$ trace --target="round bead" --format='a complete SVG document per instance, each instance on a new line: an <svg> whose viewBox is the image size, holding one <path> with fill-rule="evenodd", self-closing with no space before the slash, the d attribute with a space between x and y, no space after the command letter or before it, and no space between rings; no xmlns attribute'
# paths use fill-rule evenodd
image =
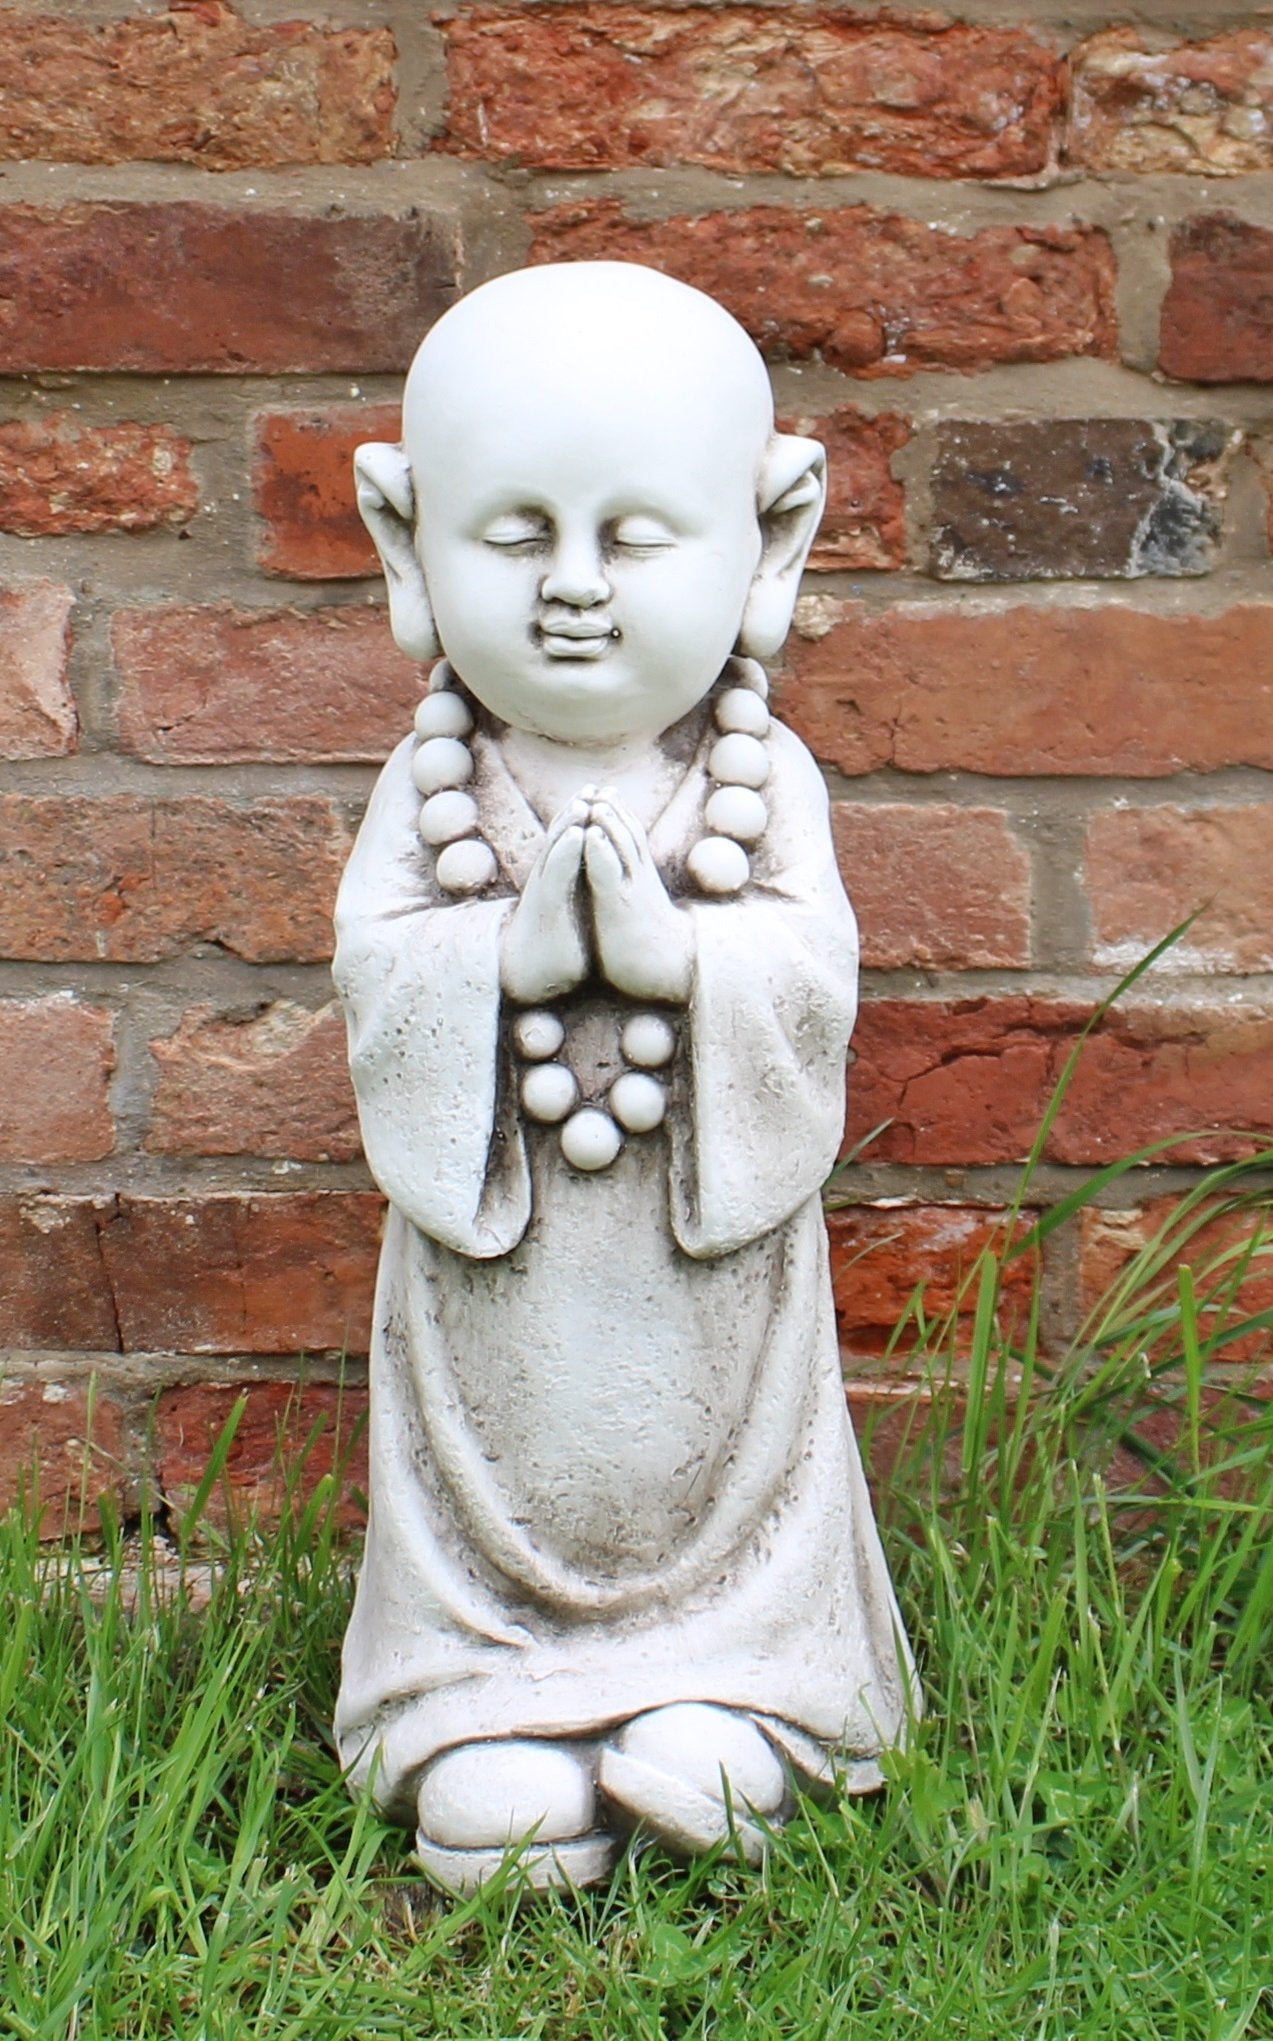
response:
<svg viewBox="0 0 1273 2041"><path fill-rule="evenodd" d="M513 1024L513 1036L516 1047L523 1057L534 1062L543 1061L555 1055L565 1039L565 1029L559 1017L548 1010L531 1010L521 1014Z"/></svg>
<svg viewBox="0 0 1273 2041"><path fill-rule="evenodd" d="M442 736L428 739L420 744L413 758L411 768L413 781L422 795L429 796L443 789L459 787L471 780L474 770L474 762L469 747L457 738Z"/></svg>
<svg viewBox="0 0 1273 2041"><path fill-rule="evenodd" d="M465 738L473 728L473 717L470 709L461 696L450 690L442 690L425 696L416 707L414 725L417 736L423 741L439 737Z"/></svg>
<svg viewBox="0 0 1273 2041"><path fill-rule="evenodd" d="M613 1163L622 1148L623 1138L620 1128L609 1114L597 1108L587 1107L574 1113L563 1126L560 1138L562 1151L567 1161L579 1171L599 1171Z"/></svg>
<svg viewBox="0 0 1273 2041"><path fill-rule="evenodd" d="M764 832L768 819L767 807L760 795L751 788L736 786L721 786L714 791L706 803L704 814L708 828L719 835L731 837L744 844L755 843Z"/></svg>
<svg viewBox="0 0 1273 2041"><path fill-rule="evenodd" d="M524 1074L521 1085L521 1099L524 1110L532 1119L547 1124L554 1124L565 1119L577 1102L578 1088L573 1074L564 1064L544 1062L535 1065Z"/></svg>
<svg viewBox="0 0 1273 2041"><path fill-rule="evenodd" d="M750 865L746 854L739 844L725 836L705 838L694 846L687 860L687 869L701 891L712 896L723 896L736 893L745 885L750 875Z"/></svg>
<svg viewBox="0 0 1273 2041"><path fill-rule="evenodd" d="M436 869L438 883L445 891L456 894L468 894L481 891L495 879L498 869L497 859L489 846L479 838L468 838L449 845L438 854Z"/></svg>
<svg viewBox="0 0 1273 2041"><path fill-rule="evenodd" d="M767 700L770 693L768 675L760 662L743 655L734 655L728 668L733 679L739 684L745 686L760 696L762 700Z"/></svg>
<svg viewBox="0 0 1273 2041"><path fill-rule="evenodd" d="M627 1062L643 1069L656 1069L664 1066L671 1060L675 1047L675 1031L670 1022L657 1013L635 1014L623 1027L620 1038L622 1052Z"/></svg>
<svg viewBox="0 0 1273 2041"><path fill-rule="evenodd" d="M718 738L709 756L708 769L711 777L720 783L758 789L764 785L769 773L769 758L764 744L754 736L741 733L731 733Z"/></svg>
<svg viewBox="0 0 1273 2041"><path fill-rule="evenodd" d="M646 1133L658 1127L664 1119L667 1107L667 1095L664 1085L656 1078L639 1071L627 1071L616 1080L609 1093L609 1103L615 1119L630 1133Z"/></svg>
<svg viewBox="0 0 1273 2041"><path fill-rule="evenodd" d="M447 789L432 795L422 806L419 823L420 835L427 844L436 847L453 842L472 833L478 822L478 807L471 795L457 789Z"/></svg>
<svg viewBox="0 0 1273 2041"><path fill-rule="evenodd" d="M750 688L740 686L727 689L717 698L714 711L717 728L724 733L744 733L762 739L768 732L770 720L768 711L763 699Z"/></svg>

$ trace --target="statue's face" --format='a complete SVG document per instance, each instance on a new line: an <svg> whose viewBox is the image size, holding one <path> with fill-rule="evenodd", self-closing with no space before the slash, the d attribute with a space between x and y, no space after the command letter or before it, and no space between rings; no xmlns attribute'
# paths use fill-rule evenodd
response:
<svg viewBox="0 0 1273 2041"><path fill-rule="evenodd" d="M470 400L432 407L424 452L407 443L415 475L418 549L441 644L462 682L500 720L561 742L597 743L658 733L674 723L708 692L733 647L762 544L756 510L757 436L749 417L742 430L728 389L706 396L699 376L693 393L641 388L639 377L607 375L603 365L586 388L542 374L515 387L486 386Z"/></svg>

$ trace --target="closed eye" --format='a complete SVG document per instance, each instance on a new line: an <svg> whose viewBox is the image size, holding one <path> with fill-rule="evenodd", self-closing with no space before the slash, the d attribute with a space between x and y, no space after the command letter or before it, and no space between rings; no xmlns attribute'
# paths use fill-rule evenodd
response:
<svg viewBox="0 0 1273 2041"><path fill-rule="evenodd" d="M621 519L613 526L609 535L609 542L612 547L629 552L657 552L673 547L677 542L677 535L659 520L648 516L632 515Z"/></svg>
<svg viewBox="0 0 1273 2041"><path fill-rule="evenodd" d="M550 537L550 529L547 520L529 513L514 513L498 517L481 532L481 540L486 545L505 550L530 549L544 545Z"/></svg>

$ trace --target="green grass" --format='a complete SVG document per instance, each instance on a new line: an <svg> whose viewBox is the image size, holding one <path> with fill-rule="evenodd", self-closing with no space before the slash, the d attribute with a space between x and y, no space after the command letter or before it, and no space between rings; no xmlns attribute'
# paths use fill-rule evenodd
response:
<svg viewBox="0 0 1273 2041"><path fill-rule="evenodd" d="M1041 2037L1134 2041L1273 2041L1273 1410L1244 1387L1243 1369L1268 1360L1273 1314L1246 1303L1273 1260L1265 1229L1273 1153L1205 1176L1120 1276L1067 1354L1040 1351L1037 1307L1015 1326L998 1310L1004 1270L1152 1151L1105 1169L1023 1232L1017 1222L1082 1043L1057 1088L996 1251L982 1257L947 1321L930 1323L917 1293L885 1360L917 1374L913 1431L878 1487L881 1522L924 1683L927 1712L879 1797L801 1810L756 1875L709 1857L687 1868L635 1848L604 1891L534 1900L521 1891L515 1863L474 1902L441 1903L407 1863L407 1839L347 1799L326 1737L350 1592L349 1560L334 1536L330 1477L269 1536L224 1539L209 1607L164 1588L140 1539L106 1528L104 1564L71 1545L50 1559L16 1515L0 1526L0 1713L7 1725L0 1785L0 2034L28 2041L370 2041L370 2037L635 2037ZM184 1524L188 1543L220 1477L228 1433Z"/></svg>
<svg viewBox="0 0 1273 2041"><path fill-rule="evenodd" d="M107 1534L104 1566L52 1563L15 1517L0 1536L5 1632L0 1688L8 1731L0 1796L0 2033L29 2037L316 2041L378 2036L1108 2036L1124 2041L1273 2036L1273 1430L1263 1404L1212 1385L1236 1326L1248 1342L1268 1335L1264 1318L1243 1319L1240 1285L1265 1254L1258 1172L1216 1171L1203 1190L1229 1202L1237 1243L1206 1251L1196 1195L1122 1277L1074 1351L1046 1370L1028 1322L1011 1346L997 1327L998 1257L972 1272L975 1323L962 1424L941 1385L916 1402L916 1428L879 1499L903 1607L919 1649L929 1712L882 1796L806 1810L777 1841L761 1876L709 1858L687 1869L638 1850L604 1892L528 1902L512 1867L502 1886L463 1906L439 1903L408 1864L406 1838L347 1800L327 1740L350 1569L330 1526L331 1484L269 1539L229 1538L208 1608L129 1573L123 1536ZM926 1325L918 1298L900 1337L942 1375L954 1325ZM1180 1247L1198 1249L1184 1277L1171 1266Z"/></svg>

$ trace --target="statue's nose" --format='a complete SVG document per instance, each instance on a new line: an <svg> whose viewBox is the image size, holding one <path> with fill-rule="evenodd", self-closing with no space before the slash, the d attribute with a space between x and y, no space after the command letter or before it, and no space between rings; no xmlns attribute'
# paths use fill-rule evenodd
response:
<svg viewBox="0 0 1273 2041"><path fill-rule="evenodd" d="M610 598L611 590L598 549L594 544L576 542L559 546L540 588L541 599L547 603L558 603L580 608L596 607Z"/></svg>

